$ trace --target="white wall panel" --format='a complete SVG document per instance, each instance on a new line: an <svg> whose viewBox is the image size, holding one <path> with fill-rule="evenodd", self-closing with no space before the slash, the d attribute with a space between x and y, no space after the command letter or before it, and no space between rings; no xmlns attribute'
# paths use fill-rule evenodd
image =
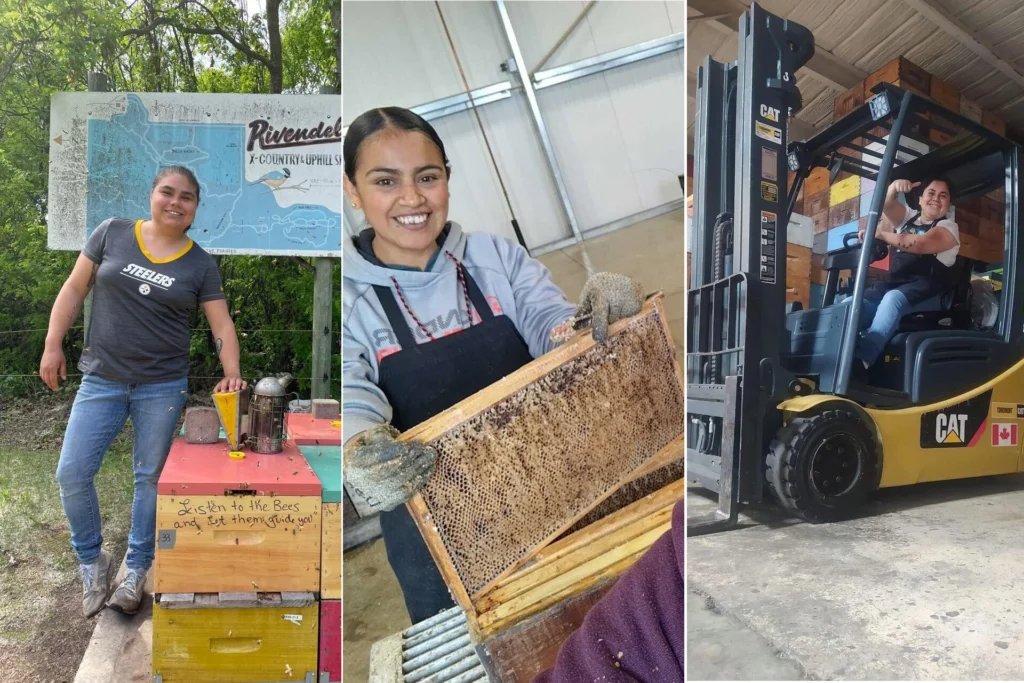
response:
<svg viewBox="0 0 1024 683"><path fill-rule="evenodd" d="M672 53L538 92L541 106L581 229L597 227L682 197L676 176L685 171L683 99L686 95L681 53ZM465 91L433 2L346 2L343 17L344 113L347 121L371 107L390 105L411 107ZM484 106L478 110L528 246L535 247L572 236L523 93L517 91L510 100ZM469 230L483 230L514 238L506 206L474 115L469 111L434 121L455 168L452 184L451 217ZM669 1L598 2L546 66L554 66L682 31L685 24L685 3ZM499 68L510 56L495 3L485 2L442 2L442 9L471 89L513 79ZM551 2L508 2L509 12L527 64L534 67L586 4L579 0Z"/></svg>
<svg viewBox="0 0 1024 683"><path fill-rule="evenodd" d="M683 198L677 175L685 173L685 75L681 52L664 55L539 91L538 98L580 227L586 230ZM641 2L598 2L547 64L548 68L677 33L676 22L685 22L685 3ZM509 13L526 62L534 66L585 6L585 2L509 2ZM670 12L669 4L681 5Z"/></svg>
<svg viewBox="0 0 1024 683"><path fill-rule="evenodd" d="M617 119L641 201L641 210L650 209L683 198L678 176L685 174L686 164L684 104L686 89L682 51L677 51L635 64L605 72Z"/></svg>

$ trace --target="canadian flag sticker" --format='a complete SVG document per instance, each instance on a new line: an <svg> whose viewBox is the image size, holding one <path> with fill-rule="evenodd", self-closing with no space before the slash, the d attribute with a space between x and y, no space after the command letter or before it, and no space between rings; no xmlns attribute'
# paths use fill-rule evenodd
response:
<svg viewBox="0 0 1024 683"><path fill-rule="evenodd" d="M1018 431L1016 423L992 423L991 442L992 446L1018 446Z"/></svg>

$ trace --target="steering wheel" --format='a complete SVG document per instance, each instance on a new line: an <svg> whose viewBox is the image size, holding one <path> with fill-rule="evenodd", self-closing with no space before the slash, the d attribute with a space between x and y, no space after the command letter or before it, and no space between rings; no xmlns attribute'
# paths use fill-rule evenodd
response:
<svg viewBox="0 0 1024 683"><path fill-rule="evenodd" d="M879 240L874 240L871 257L871 263L877 262L885 259L889 253L889 249L887 244ZM860 244L857 232L853 232L843 235L843 247L845 251L851 251L861 245Z"/></svg>

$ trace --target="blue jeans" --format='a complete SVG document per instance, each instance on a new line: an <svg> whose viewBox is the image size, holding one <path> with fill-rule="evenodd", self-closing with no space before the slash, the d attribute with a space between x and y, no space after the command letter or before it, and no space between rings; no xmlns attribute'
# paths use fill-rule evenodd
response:
<svg viewBox="0 0 1024 683"><path fill-rule="evenodd" d="M941 301L939 296L934 296L916 305L911 305L902 291L895 289L884 292L870 288L865 292L861 307L858 328L861 332L858 338L854 354L856 358L865 362L870 366L875 362L890 339L898 328L901 317L911 313L941 310Z"/></svg>
<svg viewBox="0 0 1024 683"><path fill-rule="evenodd" d="M162 383L144 384L126 384L109 381L93 375L84 375L73 405L56 473L62 503L70 526L72 544L80 563L91 564L99 557L102 543L101 518L94 480L109 447L130 415L133 425L134 496L126 566L133 569L148 570L154 558L155 540L157 482L169 451L180 414L187 397L187 378Z"/></svg>

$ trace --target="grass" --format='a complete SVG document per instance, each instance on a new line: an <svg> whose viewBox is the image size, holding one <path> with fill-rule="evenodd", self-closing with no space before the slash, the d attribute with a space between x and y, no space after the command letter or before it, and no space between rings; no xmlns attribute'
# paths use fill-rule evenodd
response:
<svg viewBox="0 0 1024 683"><path fill-rule="evenodd" d="M55 602L70 584L77 582L78 563L70 542L70 533L60 500L59 489L54 477L59 456L58 452L0 448L0 646L25 643L34 638L57 606ZM113 552L121 552L127 545L133 490L133 473L129 432L125 430L107 455L96 480L103 521L104 545Z"/></svg>

